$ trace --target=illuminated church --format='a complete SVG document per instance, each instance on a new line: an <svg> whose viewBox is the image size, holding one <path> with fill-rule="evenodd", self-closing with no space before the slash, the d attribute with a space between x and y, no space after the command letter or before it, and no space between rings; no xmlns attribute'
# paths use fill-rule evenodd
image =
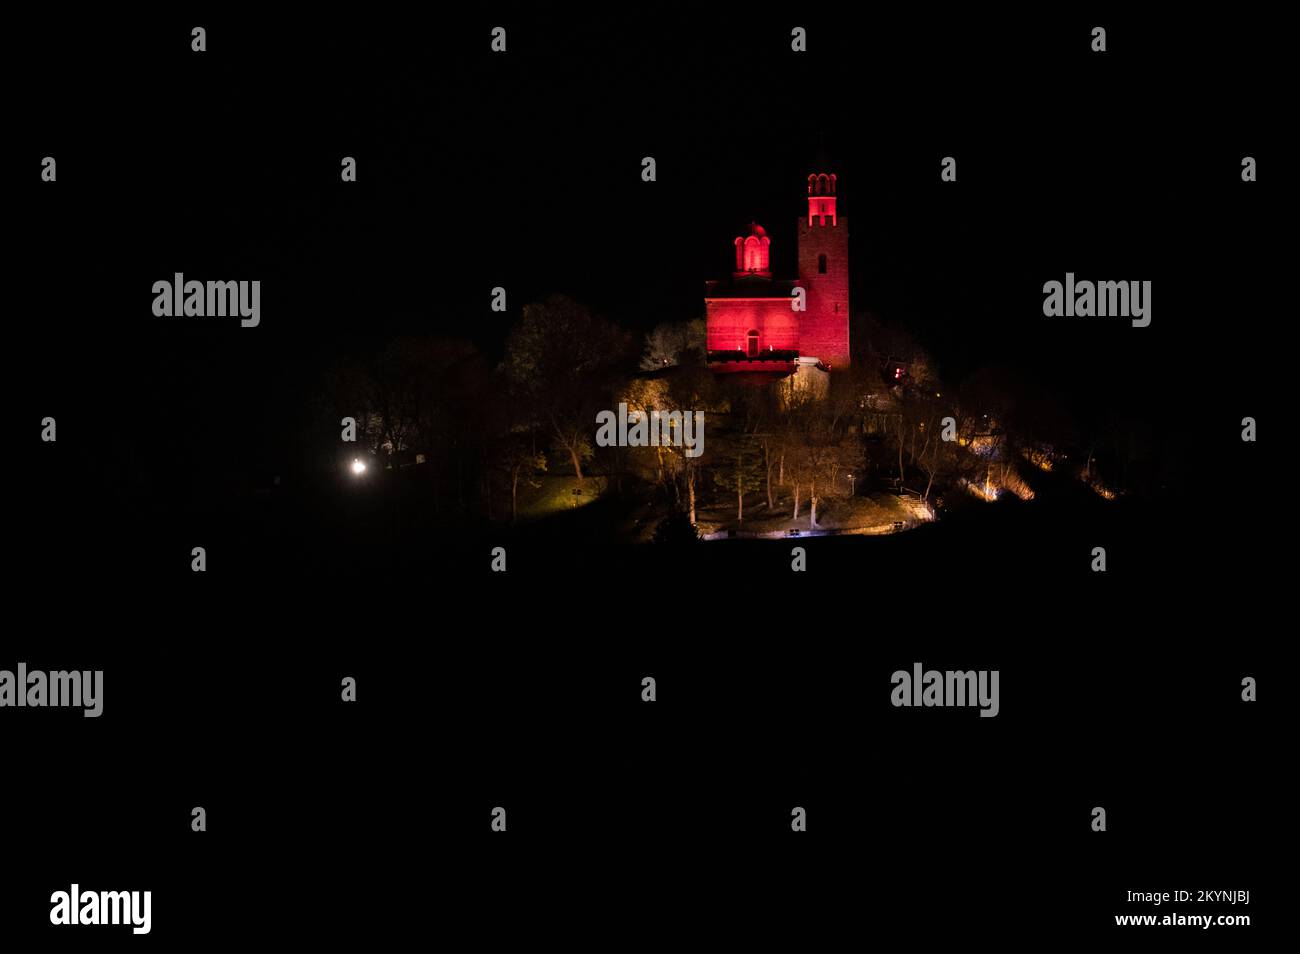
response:
<svg viewBox="0 0 1300 954"><path fill-rule="evenodd" d="M735 268L730 278L706 282L707 351L710 368L719 373L740 373L768 379L791 375L824 377L824 373L849 367L849 283L847 218L836 213L837 181L835 174L817 173L807 176L808 213L797 222L797 278L774 279L770 266L770 239L763 226L751 222L747 234L734 238ZM796 309L802 291L803 311Z"/></svg>

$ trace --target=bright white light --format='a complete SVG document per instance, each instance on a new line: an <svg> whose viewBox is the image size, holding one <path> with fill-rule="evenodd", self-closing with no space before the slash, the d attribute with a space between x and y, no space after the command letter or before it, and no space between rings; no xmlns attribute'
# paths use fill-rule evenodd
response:
<svg viewBox="0 0 1300 954"><path fill-rule="evenodd" d="M354 459L351 466L353 473L358 475L364 473L366 469L365 463L359 459Z"/></svg>

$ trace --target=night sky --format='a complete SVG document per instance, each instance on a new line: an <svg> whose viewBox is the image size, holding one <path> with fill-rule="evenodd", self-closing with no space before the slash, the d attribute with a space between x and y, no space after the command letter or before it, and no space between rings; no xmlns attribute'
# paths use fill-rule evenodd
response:
<svg viewBox="0 0 1300 954"><path fill-rule="evenodd" d="M1029 391L1059 399L1083 425L1117 415L1151 421L1166 443L1188 444L1209 414L1235 454L1236 422L1274 380L1273 351L1251 343L1248 329L1276 321L1272 300L1281 263L1264 240L1276 217L1270 184L1242 190L1240 155L1268 158L1269 101L1250 92L1276 65L1258 56L1242 71L1234 28L1113 21L1106 57L1088 51L1086 18L990 17L808 21L810 53L789 52L789 23L768 17L674 20L640 14L608 18L510 18L506 56L490 53L491 19L425 24L252 23L207 18L210 53L190 54L187 17L129 29L87 21L29 41L95 69L55 72L18 110L31 135L18 163L59 155L59 190L23 189L32 305L46 317L19 330L37 354L32 408L112 407L133 422L121 430L88 423L99 446L129 443L140 466L191 473L240 461L255 469L288 469L283 434L306 419L323 371L400 333L469 338L494 361L523 304L560 291L639 333L662 321L702 317L702 283L729 271L732 239L753 218L770 230L777 275L791 275L805 177L825 156L841 180L841 211L850 218L854 348L862 346L860 313L909 332L931 353L950 388L985 366L1005 366ZM161 324L149 311L151 283L179 271L197 279L258 278L263 282L263 325L252 332L210 319ZM1081 279L1152 280L1153 327L1139 331L1121 320L1044 319L1041 285L1069 271ZM358 158L358 183L339 182L341 156ZM508 314L488 310L491 287L508 289ZM939 182L939 160L957 157L958 182ZM658 182L641 182L641 157L656 157Z"/></svg>

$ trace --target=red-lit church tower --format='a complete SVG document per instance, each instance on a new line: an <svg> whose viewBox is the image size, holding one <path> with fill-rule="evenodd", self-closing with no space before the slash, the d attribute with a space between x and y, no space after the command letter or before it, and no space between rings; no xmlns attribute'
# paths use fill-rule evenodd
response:
<svg viewBox="0 0 1300 954"><path fill-rule="evenodd" d="M825 366L836 370L849 366L849 296L848 223L846 218L837 214L836 178L835 174L817 173L808 176L808 215L800 219L797 231L799 280L807 290L807 309L801 319L800 354L817 357Z"/></svg>
<svg viewBox="0 0 1300 954"><path fill-rule="evenodd" d="M793 280L775 280L770 269L770 239L762 226L751 222L747 234L734 238L735 269L730 279L706 282L707 345L710 367L717 372L741 372L767 377L791 375L801 365L838 371L849 366L849 284L847 219L837 213L837 180L834 174L814 173L808 177L808 213L797 222L798 277ZM803 289L805 310L801 312L792 307L794 289Z"/></svg>

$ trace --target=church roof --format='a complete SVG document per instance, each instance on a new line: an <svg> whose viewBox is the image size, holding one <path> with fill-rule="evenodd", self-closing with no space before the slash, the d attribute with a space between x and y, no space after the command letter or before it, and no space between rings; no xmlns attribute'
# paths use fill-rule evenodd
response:
<svg viewBox="0 0 1300 954"><path fill-rule="evenodd" d="M799 281L748 277L733 278L707 281L705 298L769 298L790 300L792 288L801 287Z"/></svg>

